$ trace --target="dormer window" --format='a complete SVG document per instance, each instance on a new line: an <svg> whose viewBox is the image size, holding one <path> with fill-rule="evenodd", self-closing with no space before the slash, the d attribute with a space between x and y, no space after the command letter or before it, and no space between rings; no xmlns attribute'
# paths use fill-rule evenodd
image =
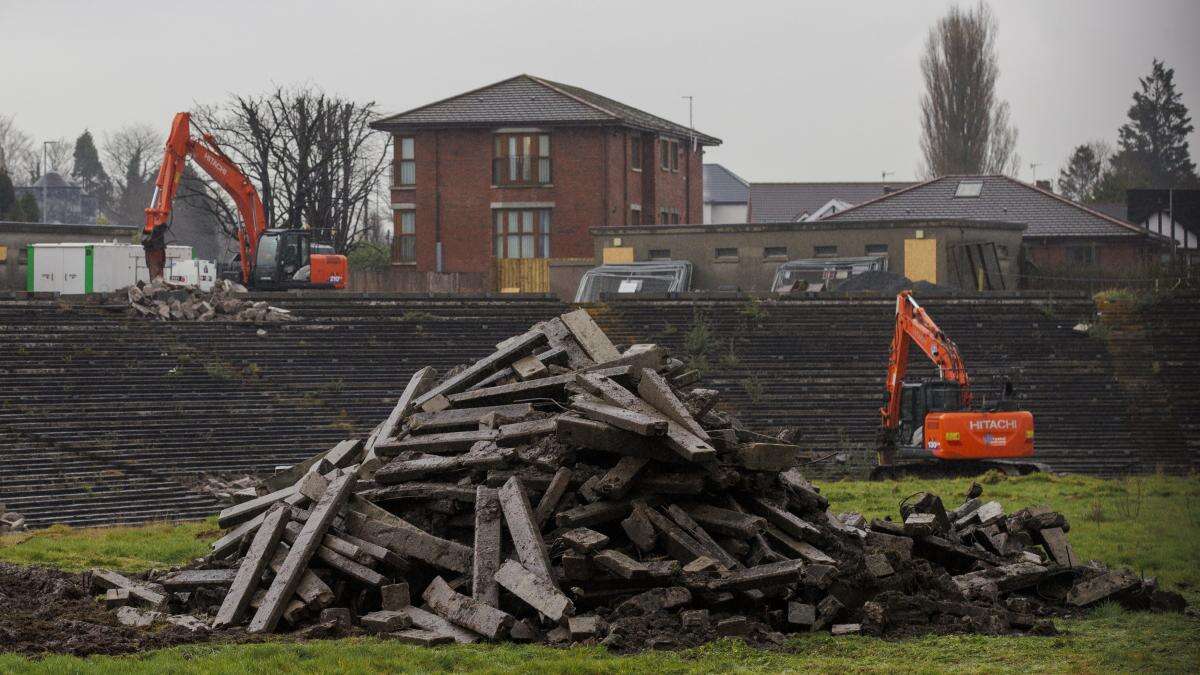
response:
<svg viewBox="0 0 1200 675"><path fill-rule="evenodd" d="M983 188L983 182L979 180L965 180L958 183L955 195L956 198L975 198L980 196Z"/></svg>

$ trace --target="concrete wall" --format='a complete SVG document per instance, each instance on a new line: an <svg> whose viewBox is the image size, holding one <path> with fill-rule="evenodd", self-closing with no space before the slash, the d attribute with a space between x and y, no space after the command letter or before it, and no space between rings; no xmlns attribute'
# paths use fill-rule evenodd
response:
<svg viewBox="0 0 1200 675"><path fill-rule="evenodd" d="M543 186L513 187L492 185L492 164L496 129L423 129L395 134L397 149L400 137L414 137L415 187L392 187L392 210L415 209L416 261L413 267L421 272L436 270L436 242L442 242L443 272L480 272L490 268L494 259L493 208L552 208L550 258L592 257L591 226L628 224L632 205L640 205L643 221L657 222L662 207L678 210L681 223L701 218L703 189L702 148L693 152L686 139L675 139L682 152L677 171L661 170L661 137L620 127L584 127L541 127L551 138L552 184ZM643 160L641 168L630 166L630 141L635 135L642 138ZM399 232L399 213L394 221Z"/></svg>
<svg viewBox="0 0 1200 675"><path fill-rule="evenodd" d="M26 290L26 247L31 244L42 243L91 243L108 242L127 243L136 242L140 228L124 226L49 224L45 223L17 223L0 221L0 247L4 247L4 259L0 261L0 290Z"/></svg>
<svg viewBox="0 0 1200 675"><path fill-rule="evenodd" d="M620 227L592 229L596 261L601 261L604 247L633 247L635 261L651 260L651 250L667 251L671 259L691 261L694 266L693 290L712 290L735 287L743 291L769 291L777 267L786 260L818 257L817 246L836 246L836 257L867 255L867 245L886 245L891 271L903 275L905 271L904 247L906 239L934 239L937 243L937 284L955 285L948 249L951 244L991 241L996 244L1005 278L1015 280L1019 272L1018 259L1024 225L1013 223L941 222L875 223L810 223L699 225L642 228ZM764 250L769 247L786 247L786 255L768 256ZM718 249L736 249L736 255L716 255Z"/></svg>

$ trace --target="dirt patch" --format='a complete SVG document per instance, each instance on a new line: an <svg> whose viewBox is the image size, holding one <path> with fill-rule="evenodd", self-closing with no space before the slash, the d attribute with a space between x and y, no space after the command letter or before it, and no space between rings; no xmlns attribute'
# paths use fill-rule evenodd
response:
<svg viewBox="0 0 1200 675"><path fill-rule="evenodd" d="M113 655L212 640L214 636L204 633L196 633L174 626L156 626L151 629L139 629L118 625L115 613L104 608L87 590L83 576L40 567L29 567L0 563L0 643L4 650L29 655L51 653L84 656L96 654Z"/></svg>

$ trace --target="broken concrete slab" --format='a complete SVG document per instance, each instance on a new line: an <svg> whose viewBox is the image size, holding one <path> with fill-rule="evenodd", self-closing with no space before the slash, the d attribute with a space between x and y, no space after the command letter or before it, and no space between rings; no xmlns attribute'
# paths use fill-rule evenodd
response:
<svg viewBox="0 0 1200 675"><path fill-rule="evenodd" d="M550 580L532 571L515 561L509 560L504 562L494 576L495 580L503 587L552 621L557 622L574 613L574 605Z"/></svg>

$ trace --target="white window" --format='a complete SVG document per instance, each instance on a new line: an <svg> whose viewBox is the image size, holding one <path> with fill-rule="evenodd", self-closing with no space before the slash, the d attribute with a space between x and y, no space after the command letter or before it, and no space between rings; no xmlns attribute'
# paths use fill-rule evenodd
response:
<svg viewBox="0 0 1200 675"><path fill-rule="evenodd" d="M397 186L410 186L415 185L415 142L413 137L403 137L398 139L397 156L397 164L395 172Z"/></svg>
<svg viewBox="0 0 1200 675"><path fill-rule="evenodd" d="M415 230L415 210L402 210L397 212L398 217L396 225L395 240L396 262L411 263L416 261L415 254L416 235Z"/></svg>

